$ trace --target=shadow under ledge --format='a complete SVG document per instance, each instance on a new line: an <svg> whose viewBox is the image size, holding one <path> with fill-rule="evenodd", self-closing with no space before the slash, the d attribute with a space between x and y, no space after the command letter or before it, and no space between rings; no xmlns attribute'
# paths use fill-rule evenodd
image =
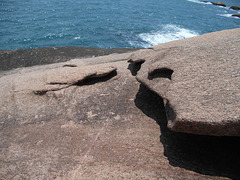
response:
<svg viewBox="0 0 240 180"><path fill-rule="evenodd" d="M167 119L165 114L165 110L164 106L163 99L154 92L150 90L143 85L141 85L135 99L135 104L143 113L157 122L160 127L161 132L160 139L160 143L162 143L164 147L164 155L168 158L169 162L172 166L178 167L186 169L202 174L214 176L218 176L227 177L233 179L240 179L240 137L221 137L198 135L189 134L183 133L179 133L171 131L167 128Z"/></svg>

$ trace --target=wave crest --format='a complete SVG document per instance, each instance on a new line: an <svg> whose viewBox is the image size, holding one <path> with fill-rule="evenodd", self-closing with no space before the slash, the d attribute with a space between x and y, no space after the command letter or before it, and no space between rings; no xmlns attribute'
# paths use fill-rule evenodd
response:
<svg viewBox="0 0 240 180"><path fill-rule="evenodd" d="M225 17L232 17L232 14L217 14L217 15Z"/></svg>
<svg viewBox="0 0 240 180"><path fill-rule="evenodd" d="M187 0L187 1L201 4L213 4L210 2L204 2L197 0Z"/></svg>
<svg viewBox="0 0 240 180"><path fill-rule="evenodd" d="M145 43L140 43L139 45L145 48L164 43L175 40L188 38L200 35L197 32L187 29L176 26L176 25L169 24L164 26L163 27L160 31L148 33L142 33L137 36Z"/></svg>

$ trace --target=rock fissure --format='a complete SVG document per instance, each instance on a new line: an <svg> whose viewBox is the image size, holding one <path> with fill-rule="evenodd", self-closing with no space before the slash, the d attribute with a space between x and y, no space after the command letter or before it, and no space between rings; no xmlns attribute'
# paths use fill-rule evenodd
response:
<svg viewBox="0 0 240 180"><path fill-rule="evenodd" d="M77 67L77 65L73 64L67 64L63 65L63 67Z"/></svg>
<svg viewBox="0 0 240 180"><path fill-rule="evenodd" d="M57 91L68 88L73 85L66 85L65 87L53 88L48 89L46 90L47 89L43 90L37 90L33 91L34 94L39 95L41 96L46 94L48 92L53 91ZM54 85L60 85L60 84L51 84ZM66 84L62 84L61 85L65 85Z"/></svg>

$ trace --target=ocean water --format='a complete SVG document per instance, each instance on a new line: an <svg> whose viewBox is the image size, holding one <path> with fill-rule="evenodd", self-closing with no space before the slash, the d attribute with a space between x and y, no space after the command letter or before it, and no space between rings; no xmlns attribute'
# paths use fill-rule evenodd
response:
<svg viewBox="0 0 240 180"><path fill-rule="evenodd" d="M240 12L228 9L232 5L240 6L240 0L225 0L228 8L216 6L209 3L204 3L198 0L102 0L6 0L0 0L0 49L29 49L39 47L48 47L52 46L57 47L70 46L108 48L145 48L162 43L174 40L197 36L205 33L240 27L240 18L232 17L231 14L240 14Z"/></svg>

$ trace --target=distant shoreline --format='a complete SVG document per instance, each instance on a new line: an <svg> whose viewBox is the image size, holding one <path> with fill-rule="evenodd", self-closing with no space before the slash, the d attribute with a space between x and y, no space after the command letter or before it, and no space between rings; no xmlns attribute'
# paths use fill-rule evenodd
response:
<svg viewBox="0 0 240 180"><path fill-rule="evenodd" d="M42 48L28 49L6 50L0 50L0 71L4 71L11 70L17 68L24 67L28 67L36 65L50 64L68 61L70 59L87 57L100 56L107 55L115 53L124 53L139 50L139 48L124 48L110 49L106 49L87 47L40 47Z"/></svg>

